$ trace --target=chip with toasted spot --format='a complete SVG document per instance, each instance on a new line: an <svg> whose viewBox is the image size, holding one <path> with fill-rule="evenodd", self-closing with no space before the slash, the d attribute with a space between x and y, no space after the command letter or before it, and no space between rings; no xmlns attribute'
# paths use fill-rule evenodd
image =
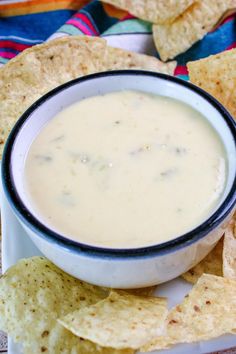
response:
<svg viewBox="0 0 236 354"><path fill-rule="evenodd" d="M111 291L109 297L89 307L72 312L59 320L60 323L77 336L87 339L104 347L109 346L119 349L126 348L130 348L137 349L158 335L162 335L165 330L165 321L167 314L167 304L166 299L162 298L137 296L129 294L123 291Z"/></svg>
<svg viewBox="0 0 236 354"><path fill-rule="evenodd" d="M232 219L225 232L223 250L223 273L224 277L226 277L231 278L236 280L236 218L236 214Z"/></svg>
<svg viewBox="0 0 236 354"><path fill-rule="evenodd" d="M215 25L221 18L225 12L234 6L232 0L217 0L213 1L211 0L202 0L196 2L192 5L172 23L168 24L153 25L153 34L156 47L161 59L165 61L173 58L189 49L193 44L204 37Z"/></svg>
<svg viewBox="0 0 236 354"><path fill-rule="evenodd" d="M14 124L24 111L40 97L52 89L62 84L78 77L101 71L120 69L143 69L173 74L176 63L165 64L153 57L127 51L106 46L106 41L98 37L76 36L70 36L61 38L39 45L33 47L24 51L15 58L10 61L0 69L0 159L1 157L4 144Z"/></svg>
<svg viewBox="0 0 236 354"><path fill-rule="evenodd" d="M128 0L102 0L105 2L127 11L133 15L141 19L154 23L160 23L171 22L192 4L193 4L195 0L134 0L136 1Z"/></svg>
<svg viewBox="0 0 236 354"><path fill-rule="evenodd" d="M236 118L236 83L236 49L232 49L203 59L188 63L187 65L191 82L198 86L209 93L213 96L226 107L231 114Z"/></svg>
<svg viewBox="0 0 236 354"><path fill-rule="evenodd" d="M221 239L213 249L202 261L185 273L181 275L185 280L191 283L195 284L198 280L201 275L205 273L207 274L211 274L219 276L223 275L222 267L222 263L223 241L223 236Z"/></svg>
<svg viewBox="0 0 236 354"><path fill-rule="evenodd" d="M73 310L89 306L106 297L109 293L102 288L100 288L76 279L65 273L43 257L35 257L21 260L16 265L7 270L0 280L0 328L8 333L15 342L22 343L25 354L36 354L44 352L49 353L62 353L66 354L77 353L100 353L109 354L114 352L109 349L104 349L86 341L82 341L67 330L57 322L57 318L65 315ZM116 352L123 354L133 353L132 351Z"/></svg>
<svg viewBox="0 0 236 354"><path fill-rule="evenodd" d="M167 318L167 336L157 338L153 341L143 347L141 351L149 351L166 348L178 343L188 343L211 339L229 333L233 333L236 326L236 281L234 280L208 274L204 274L199 279L189 294L185 298L182 303L173 308L170 312Z"/></svg>

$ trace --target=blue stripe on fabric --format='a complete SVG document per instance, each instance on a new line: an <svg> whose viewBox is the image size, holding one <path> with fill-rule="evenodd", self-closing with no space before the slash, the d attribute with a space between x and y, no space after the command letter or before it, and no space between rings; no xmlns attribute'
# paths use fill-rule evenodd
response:
<svg viewBox="0 0 236 354"><path fill-rule="evenodd" d="M17 43L24 44L35 44L41 42L43 42L43 40L41 40L37 39L33 40L26 38L21 37L12 35L8 36L7 35L3 36L0 36L0 40L8 40L13 41Z"/></svg>
<svg viewBox="0 0 236 354"><path fill-rule="evenodd" d="M121 21L117 23L102 34L105 36L106 35L110 35L131 34L151 34L152 32L152 24L146 21L135 19L126 19L128 20Z"/></svg>
<svg viewBox="0 0 236 354"><path fill-rule="evenodd" d="M56 10L58 11L53 11L42 13L9 17L5 18L0 18L0 36L6 36L6 32L10 36L17 36L29 38L32 40L37 39L44 41L51 35L69 19L76 12L71 10Z"/></svg>
<svg viewBox="0 0 236 354"><path fill-rule="evenodd" d="M235 28L236 24L236 19L233 19L219 27L216 31L207 34L202 40L198 42L194 45L187 51L185 53L178 56L176 58L178 65L186 65L187 61L192 61L212 55L216 54L225 50L234 42L236 41L236 32Z"/></svg>
<svg viewBox="0 0 236 354"><path fill-rule="evenodd" d="M0 49L0 51L9 52L14 54L18 54L20 51L14 48L10 47L6 47L2 46Z"/></svg>
<svg viewBox="0 0 236 354"><path fill-rule="evenodd" d="M2 57L0 57L0 58L0 63L3 64L7 63L7 62L10 60Z"/></svg>
<svg viewBox="0 0 236 354"><path fill-rule="evenodd" d="M85 34L76 27L70 24L66 24L64 25L60 28L61 29L56 32L58 33L62 33L72 35L83 35Z"/></svg>
<svg viewBox="0 0 236 354"><path fill-rule="evenodd" d="M187 75L177 75L177 77L186 81L190 80L189 79L189 76Z"/></svg>

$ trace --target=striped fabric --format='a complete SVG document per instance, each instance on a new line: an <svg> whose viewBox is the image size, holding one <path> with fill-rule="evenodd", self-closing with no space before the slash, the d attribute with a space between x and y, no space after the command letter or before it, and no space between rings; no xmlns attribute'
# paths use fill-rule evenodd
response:
<svg viewBox="0 0 236 354"><path fill-rule="evenodd" d="M119 47L158 56L153 43L151 32L151 24L147 22L137 19L125 12L115 8L98 0L89 1L89 0L11 0L5 1L0 0L0 63L4 64L24 49L49 39L55 38L59 36L84 34L94 36L102 36L106 38L109 44ZM210 33L202 40L197 43L190 49L176 58L178 63L175 74L180 77L187 79L186 61L194 60L232 48L236 47L236 17L229 17L214 31Z"/></svg>

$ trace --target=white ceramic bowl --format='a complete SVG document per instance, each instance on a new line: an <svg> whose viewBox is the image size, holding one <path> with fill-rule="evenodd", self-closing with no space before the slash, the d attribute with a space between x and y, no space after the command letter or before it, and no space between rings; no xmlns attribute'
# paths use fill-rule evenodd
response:
<svg viewBox="0 0 236 354"><path fill-rule="evenodd" d="M200 89L186 82L173 77L149 72L137 71L116 71L96 74L75 80L61 86L47 94L30 107L19 120L10 135L5 148L2 165L2 176L4 191L12 209L30 237L44 255L59 267L76 277L94 284L116 288L132 288L148 286L171 280L186 271L197 263L211 250L222 235L230 216L233 211L236 199L236 128L233 120L228 113L217 101ZM192 231L175 239L159 245L142 248L130 249L113 249L94 247L69 240L51 230L40 222L31 210L31 206L24 189L24 163L29 148L32 142L44 125L60 111L72 104L87 97L126 89L137 90L175 98L188 104L198 111L202 113L219 134L226 148L228 160L228 178L224 195L216 211L204 222Z"/></svg>

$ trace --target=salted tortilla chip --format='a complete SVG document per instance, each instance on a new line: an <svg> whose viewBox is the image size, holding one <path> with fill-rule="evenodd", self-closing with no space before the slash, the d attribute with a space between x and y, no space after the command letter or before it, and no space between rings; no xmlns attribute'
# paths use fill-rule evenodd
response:
<svg viewBox="0 0 236 354"><path fill-rule="evenodd" d="M203 273L216 275L219 276L223 276L222 263L223 241L223 236L221 239L213 249L202 261L185 273L181 275L185 280L191 283L195 284Z"/></svg>
<svg viewBox="0 0 236 354"><path fill-rule="evenodd" d="M77 336L77 340L79 340L79 344L75 349L70 352L72 354L134 354L134 350L130 349L125 349L121 350L112 348L108 348L102 347L91 342L87 340L83 340L81 337L80 340ZM64 349L64 347L62 352L61 350L58 354L65 353ZM28 354L32 354L32 351L31 353ZM73 334L72 335L74 338Z"/></svg>
<svg viewBox="0 0 236 354"><path fill-rule="evenodd" d="M34 257L32 258L20 260L17 264L9 269L0 279L0 328L8 333L15 342L22 343L25 354L52 353L61 353L65 354L78 353L102 353L107 354L114 353L110 349L104 350L100 347L86 341L82 341L67 330L57 322L57 318L65 315L73 310L89 306L104 298L109 294L103 289L83 282L72 277L65 273L43 257Z"/></svg>
<svg viewBox="0 0 236 354"><path fill-rule="evenodd" d="M223 252L223 273L224 277L226 277L231 278L236 280L236 221L234 217L229 225L225 233L224 239Z"/></svg>
<svg viewBox="0 0 236 354"><path fill-rule="evenodd" d="M164 73L166 74L173 75L174 71L176 67L176 63L175 61L164 63L154 57L143 54L135 53L137 52L126 51L122 49L110 47L108 45L105 59L104 66L105 70L118 70L122 68L129 69L139 69Z"/></svg>
<svg viewBox="0 0 236 354"><path fill-rule="evenodd" d="M93 73L108 70L137 68L172 74L175 67L174 63L166 65L153 57L143 55L109 47L106 46L106 41L98 37L76 36L58 38L50 42L35 46L22 52L22 53L10 61L0 69L0 159L1 157L4 144L14 124L24 111L33 103L44 94L56 87L75 78Z"/></svg>
<svg viewBox="0 0 236 354"><path fill-rule="evenodd" d="M191 82L208 92L223 104L233 116L236 119L236 49L231 49L233 50L226 51L219 54L207 57L207 58L192 62L187 63Z"/></svg>
<svg viewBox="0 0 236 354"><path fill-rule="evenodd" d="M202 340L206 340L220 336L227 333L232 333L236 326L236 281L234 280L207 274L203 274L200 278L189 294L185 298L182 303L171 310L167 318L167 335L156 339L141 349L144 351L150 351L158 349L162 349L178 343L189 343Z"/></svg>
<svg viewBox="0 0 236 354"><path fill-rule="evenodd" d="M76 335L103 346L110 346L117 349L128 348L136 349L148 342L156 336L163 334L165 327L164 322L167 315L167 304L166 299L153 297L144 297L132 295L122 291L112 291L108 298L89 307L76 311L72 312L59 320L62 325Z"/></svg>
<svg viewBox="0 0 236 354"><path fill-rule="evenodd" d="M141 19L154 23L158 23L171 22L191 5L196 0L134 0L136 1L128 0L102 0L105 2L127 11L133 15Z"/></svg>
<svg viewBox="0 0 236 354"><path fill-rule="evenodd" d="M216 1L208 0L202 0L196 2L192 5L171 24L153 25L153 31L154 41L158 52L162 60L172 59L173 58L189 49L193 44L204 37L215 25L221 18L224 13L233 7L232 0L214 0Z"/></svg>

